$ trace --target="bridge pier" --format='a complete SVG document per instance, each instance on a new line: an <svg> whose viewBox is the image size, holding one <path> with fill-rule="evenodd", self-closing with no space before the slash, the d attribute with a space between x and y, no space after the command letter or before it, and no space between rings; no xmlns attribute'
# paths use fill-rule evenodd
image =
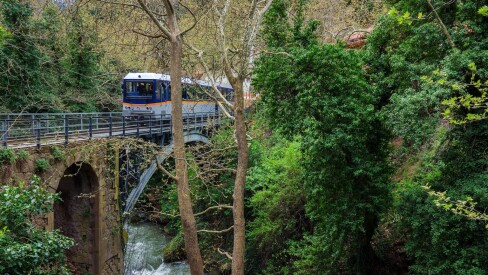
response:
<svg viewBox="0 0 488 275"><path fill-rule="evenodd" d="M58 229L62 230L64 234L74 239L77 244L65 253L75 274L123 274L123 266L122 225L118 203L117 190L114 185L114 172L110 167L107 157L110 152L102 150L87 155L78 153L70 156L65 160L54 165L43 176L49 183L49 189L53 192L59 192L63 201L55 203L53 213L48 215L46 228L49 230Z"/></svg>
<svg viewBox="0 0 488 275"><path fill-rule="evenodd" d="M62 201L54 205L54 228L61 230L63 234L75 240L76 245L67 251L66 255L71 266L75 268L74 273L79 274L100 274L99 252L100 248L100 208L99 183L97 175L91 166L86 163L75 163L68 167L60 181L56 192L60 193Z"/></svg>

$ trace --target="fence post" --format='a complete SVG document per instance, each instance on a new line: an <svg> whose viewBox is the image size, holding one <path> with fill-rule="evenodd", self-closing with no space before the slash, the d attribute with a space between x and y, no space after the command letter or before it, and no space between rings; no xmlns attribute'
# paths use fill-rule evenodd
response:
<svg viewBox="0 0 488 275"><path fill-rule="evenodd" d="M139 137L139 125L140 119L139 118L141 117L137 116L136 115L137 119L137 127L136 136Z"/></svg>
<svg viewBox="0 0 488 275"><path fill-rule="evenodd" d="M69 138L69 116L68 118L65 114L64 116L64 123L65 139L65 146L69 145L68 144Z"/></svg>
<svg viewBox="0 0 488 275"><path fill-rule="evenodd" d="M80 130L83 130L83 114L80 114Z"/></svg>
<svg viewBox="0 0 488 275"><path fill-rule="evenodd" d="M36 123L35 118L35 114L34 116L32 113L31 118L32 134L35 135L36 135L36 131L35 124Z"/></svg>
<svg viewBox="0 0 488 275"><path fill-rule="evenodd" d="M122 116L122 124L123 132L123 136L125 136L126 132L125 123L126 125L125 116Z"/></svg>
<svg viewBox="0 0 488 275"><path fill-rule="evenodd" d="M89 139L92 139L93 135L93 128L92 121L93 123L92 119L93 120L91 116L89 118Z"/></svg>
<svg viewBox="0 0 488 275"><path fill-rule="evenodd" d="M49 119L49 115L46 114L45 116L46 122L46 133L49 134L50 128L49 130L50 126Z"/></svg>
<svg viewBox="0 0 488 275"><path fill-rule="evenodd" d="M113 136L112 135L112 116L110 112L109 121L109 137Z"/></svg>
<svg viewBox="0 0 488 275"><path fill-rule="evenodd" d="M8 130L8 120L4 120L2 124L2 142L4 147L6 148L8 145L7 146Z"/></svg>
<svg viewBox="0 0 488 275"><path fill-rule="evenodd" d="M37 142L36 145L37 149L40 149L41 145L41 121L38 117L37 121L36 138Z"/></svg>
<svg viewBox="0 0 488 275"><path fill-rule="evenodd" d="M160 135L163 135L163 115L161 112L160 117Z"/></svg>
<svg viewBox="0 0 488 275"><path fill-rule="evenodd" d="M149 133L151 139L152 137L152 114L150 114L149 117Z"/></svg>
<svg viewBox="0 0 488 275"><path fill-rule="evenodd" d="M205 123L206 127L205 126L206 131L206 135L208 138L209 132L210 116L210 115L211 114L207 113L207 118Z"/></svg>

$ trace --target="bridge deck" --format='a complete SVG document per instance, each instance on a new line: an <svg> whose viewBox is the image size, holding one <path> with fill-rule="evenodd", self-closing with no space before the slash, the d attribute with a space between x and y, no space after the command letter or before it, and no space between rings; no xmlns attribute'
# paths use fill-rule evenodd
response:
<svg viewBox="0 0 488 275"><path fill-rule="evenodd" d="M172 133L171 115L154 115L136 116L130 117L126 116L122 116L122 113L67 113L65 114L0 114L0 122L2 123L1 134L3 147L17 148L40 147L44 145L53 145L57 144L66 145L70 142L75 142L87 140L94 138L105 138L117 136L150 137L155 136L159 136ZM210 113L195 113L184 117L184 129L187 130L209 128L214 126L220 124L220 116Z"/></svg>

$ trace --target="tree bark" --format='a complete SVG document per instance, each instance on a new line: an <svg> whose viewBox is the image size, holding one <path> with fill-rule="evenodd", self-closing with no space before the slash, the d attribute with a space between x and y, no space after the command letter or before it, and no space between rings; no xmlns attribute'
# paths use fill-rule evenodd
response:
<svg viewBox="0 0 488 275"><path fill-rule="evenodd" d="M232 261L232 275L244 275L245 238L245 224L244 201L245 185L248 157L248 153L247 136L244 113L244 101L243 80L238 77L233 81L232 85L234 89L235 97L235 125L238 150L238 159L233 198L234 239Z"/></svg>
<svg viewBox="0 0 488 275"><path fill-rule="evenodd" d="M182 71L183 34L180 30L178 24L178 17L176 13L178 5L178 0L163 0L166 12L165 18L165 22L160 21L147 5L145 0L137 0L140 6L147 14L162 33L162 36L170 42L171 46L170 71L171 83L172 119L172 130L176 172L175 176L177 187L178 201L182 226L186 253L190 268L191 274L198 275L203 274L203 262L198 241L196 222L192 207L188 178L186 156L184 141L184 134L182 110L182 87L181 83Z"/></svg>
<svg viewBox="0 0 488 275"><path fill-rule="evenodd" d="M170 39L171 47L171 70L170 68L171 84L172 118L174 152L176 167L176 176L178 200L183 231L186 255L190 266L191 274L203 274L203 262L198 242L196 222L193 212L188 179L186 156L184 141L184 135L182 109L182 88L181 81L182 63L181 65L183 43L180 31L177 24L176 14L174 14L174 5L168 2L171 0L166 0L168 24L169 30L171 35Z"/></svg>

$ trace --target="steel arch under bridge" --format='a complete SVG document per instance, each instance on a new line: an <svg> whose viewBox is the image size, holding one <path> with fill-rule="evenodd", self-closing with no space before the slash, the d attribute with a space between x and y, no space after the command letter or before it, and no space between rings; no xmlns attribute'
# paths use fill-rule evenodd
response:
<svg viewBox="0 0 488 275"><path fill-rule="evenodd" d="M172 154L173 150L173 142L163 148L163 154L157 156L156 160L152 161L150 166L142 173L139 179L137 184L128 195L123 212L124 217L129 216L139 198L142 194L147 184L158 168L158 163L161 164ZM211 143L209 139L199 131L190 131L185 133L184 138L184 144L198 142L207 144Z"/></svg>

